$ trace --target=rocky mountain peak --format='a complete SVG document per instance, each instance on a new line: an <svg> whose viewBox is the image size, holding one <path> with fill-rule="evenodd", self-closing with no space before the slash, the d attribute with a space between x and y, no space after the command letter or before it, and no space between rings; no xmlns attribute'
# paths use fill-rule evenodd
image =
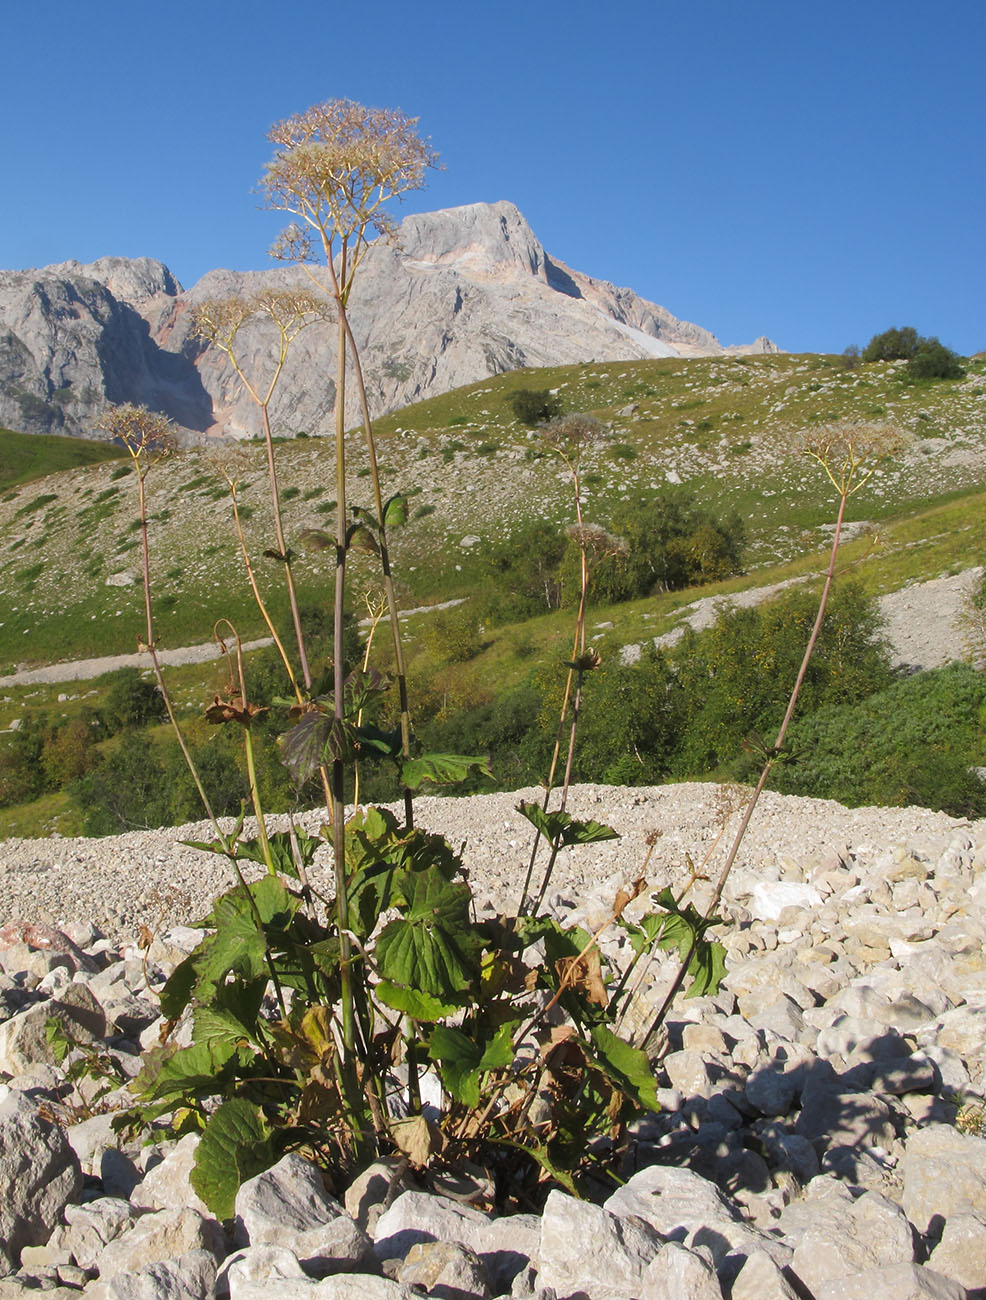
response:
<svg viewBox="0 0 986 1300"><path fill-rule="evenodd" d="M351 324L360 347L372 409L378 414L511 369L670 356L718 355L726 351L712 333L633 293L575 270L550 257L515 204L502 200L407 216L394 233L368 249L350 305ZM166 414L192 435L246 437L256 433L256 411L222 353L192 337L192 306L204 298L286 287L303 280L301 271L280 265L260 272L211 271L187 292L162 262L149 258L104 257L90 263L70 261L32 271L0 271L0 424L17 430L95 436L106 403L134 401ZM334 412L335 329L316 324L297 338L272 404L271 417L281 433L330 431ZM275 330L259 321L241 333L243 367L255 375L269 373L276 346ZM769 351L775 345L761 339L737 351Z"/></svg>
<svg viewBox="0 0 986 1300"><path fill-rule="evenodd" d="M166 265L155 259L144 257L134 259L112 256L107 256L90 263L83 263L73 260L43 268L40 274L48 278L83 278L99 282L119 301L128 303L139 310L149 300L160 294L175 297L183 292L182 286Z"/></svg>
<svg viewBox="0 0 986 1300"><path fill-rule="evenodd" d="M509 278L518 274L533 275L545 280L545 251L518 208L511 202L502 200L491 204L476 203L408 217L401 223L398 244L405 265L408 269L426 270L438 266L453 269L471 278Z"/></svg>

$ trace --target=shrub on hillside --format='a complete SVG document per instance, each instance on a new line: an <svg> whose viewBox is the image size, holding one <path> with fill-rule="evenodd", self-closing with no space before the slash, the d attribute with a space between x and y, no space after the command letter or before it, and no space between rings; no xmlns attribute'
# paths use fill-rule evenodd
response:
<svg viewBox="0 0 986 1300"><path fill-rule="evenodd" d="M795 723L790 734L792 761L777 769L776 786L783 792L832 798L853 806L864 804L903 806L911 803L942 810L954 816L986 816L986 785L969 769L986 761L981 730L986 713L986 676L961 663L943 669L921 673L897 682L855 705L832 704Z"/></svg>
<svg viewBox="0 0 986 1300"><path fill-rule="evenodd" d="M958 355L941 343L937 337L927 338L918 334L911 326L887 330L873 337L862 354L863 362L907 360L907 374L913 379L950 379L964 377L965 371Z"/></svg>
<svg viewBox="0 0 986 1300"><path fill-rule="evenodd" d="M867 363L878 361L909 360L916 350L919 342L917 331L913 327L892 328L873 336L862 353L862 360Z"/></svg>
<svg viewBox="0 0 986 1300"><path fill-rule="evenodd" d="M548 390L534 390L525 388L514 391L508 399L514 415L519 422L530 427L546 422L561 414L562 407L559 399Z"/></svg>
<svg viewBox="0 0 986 1300"><path fill-rule="evenodd" d="M432 615L424 627L423 639L436 662L443 664L462 663L472 658L482 650L482 642L479 611L470 602Z"/></svg>
<svg viewBox="0 0 986 1300"><path fill-rule="evenodd" d="M753 734L772 744L783 715L817 608L815 595L800 591L767 605L724 613L713 628L689 633L670 650L648 648L635 664L607 660L587 677L574 768L575 780L648 785L668 778L701 779L719 771L744 778L754 760L744 756L744 745ZM804 685L801 712L827 704L861 700L893 680L886 650L877 635L878 622L874 604L849 584L832 600ZM554 742L561 688L536 672L533 681L543 687L536 724L517 747L521 758L534 772Z"/></svg>
<svg viewBox="0 0 986 1300"><path fill-rule="evenodd" d="M816 613L817 599L812 592L798 590L768 604L729 612L703 633L688 632L674 650L675 679L684 699L684 733L671 768L676 776L697 776L734 763L752 734L770 744L779 727ZM860 700L888 684L892 677L886 649L878 637L878 617L873 603L855 586L846 583L831 602L802 689L798 712L805 714L826 703Z"/></svg>
<svg viewBox="0 0 986 1300"><path fill-rule="evenodd" d="M566 533L546 520L533 520L507 539L492 545L485 563L488 580L485 611L498 622L518 621L558 608L561 602L560 565L568 543Z"/></svg>
<svg viewBox="0 0 986 1300"><path fill-rule="evenodd" d="M721 518L702 505L686 490L666 488L647 501L625 505L612 516L607 533L620 543L598 553L590 571L590 598L593 604L612 603L719 580L742 571L741 556L746 531L738 515ZM578 545L571 541L562 565L563 603L572 604L578 590Z"/></svg>
<svg viewBox="0 0 986 1300"><path fill-rule="evenodd" d="M202 805L176 741L162 748L152 747L135 731L127 731L116 748L68 789L83 811L86 835L108 835L130 830L175 825L202 818ZM249 792L246 779L240 770L229 742L218 737L215 743L193 747L192 754L207 793L217 815L236 814Z"/></svg>
<svg viewBox="0 0 986 1300"><path fill-rule="evenodd" d="M916 379L953 379L962 378L965 374L965 370L958 355L939 341L936 337L920 340L919 345L908 361L907 371L909 376Z"/></svg>
<svg viewBox="0 0 986 1300"><path fill-rule="evenodd" d="M128 729L141 727L164 720L166 713L163 699L156 685L144 679L137 668L125 667L109 675L111 685L102 709L102 715L107 731L112 734Z"/></svg>

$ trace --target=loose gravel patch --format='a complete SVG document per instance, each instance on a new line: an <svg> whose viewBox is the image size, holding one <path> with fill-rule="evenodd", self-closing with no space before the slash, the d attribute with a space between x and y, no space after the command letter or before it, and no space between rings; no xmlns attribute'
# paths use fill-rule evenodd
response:
<svg viewBox="0 0 986 1300"><path fill-rule="evenodd" d="M224 859L187 846L181 841L210 839L211 825L201 822L181 827L135 832L108 838L8 839L0 848L0 877L4 918L36 920L58 925L89 920L115 940L133 939L141 923L156 932L200 918L216 895L232 885L232 875ZM613 889L643 873L652 889L686 882L690 861L714 879L739 816L734 810L742 794L736 787L691 783L637 788L585 785L573 787L568 804L573 815L597 819L619 831L619 840L561 851L551 885L566 897L579 899L612 878ZM735 872L776 880L790 860L825 859L886 844L898 844L970 824L927 809L846 808L833 801L808 799L768 792L763 795L738 858ZM515 792L463 798L422 798L415 803L417 825L446 836L461 851L477 897L502 909L517 901L529 858L533 830L515 809L521 799L538 800L543 791L531 788ZM329 845L318 852L313 879L316 888L332 892ZM324 810L300 815L298 822L314 834L325 824Z"/></svg>

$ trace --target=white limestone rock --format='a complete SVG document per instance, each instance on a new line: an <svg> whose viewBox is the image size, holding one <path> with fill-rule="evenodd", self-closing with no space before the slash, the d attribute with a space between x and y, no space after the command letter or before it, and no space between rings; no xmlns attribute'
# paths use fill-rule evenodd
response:
<svg viewBox="0 0 986 1300"><path fill-rule="evenodd" d="M130 1230L109 1243L97 1260L101 1280L109 1281L121 1273L134 1273L150 1265L173 1260L194 1252L206 1251L212 1255L217 1264L227 1253L226 1241L221 1227L215 1219L207 1218L190 1208L160 1210L143 1215Z"/></svg>
<svg viewBox="0 0 986 1300"><path fill-rule="evenodd" d="M986 1214L970 1213L954 1213L947 1220L939 1243L932 1252L928 1260L928 1266L970 1290L986 1288Z"/></svg>
<svg viewBox="0 0 986 1300"><path fill-rule="evenodd" d="M423 1289L427 1294L442 1297L473 1297L477 1300L490 1300L491 1292L486 1268L473 1250L458 1243L436 1241L419 1243L412 1247L403 1263L398 1270L396 1280L405 1285Z"/></svg>
<svg viewBox="0 0 986 1300"><path fill-rule="evenodd" d="M187 1207L194 1209L204 1216L209 1216L211 1212L195 1191L190 1182L190 1175L194 1165L195 1153L201 1139L198 1134L188 1134L179 1140L160 1163L153 1166L134 1189L129 1198L132 1205L140 1209L156 1210Z"/></svg>
<svg viewBox="0 0 986 1300"><path fill-rule="evenodd" d="M107 1280L102 1279L85 1289L86 1300L212 1300L217 1269L216 1258L210 1250L196 1249L172 1259L154 1261L131 1271L119 1273Z"/></svg>
<svg viewBox="0 0 986 1300"><path fill-rule="evenodd" d="M540 1286L551 1288L560 1296L583 1292L598 1300L616 1300L624 1296L644 1296L650 1271L664 1242L664 1237L645 1221L624 1219L600 1207L553 1190L545 1202L542 1218L538 1281Z"/></svg>
<svg viewBox="0 0 986 1300"><path fill-rule="evenodd" d="M900 1208L888 1199L873 1192L867 1192L854 1201L815 1205L811 1222L800 1238L791 1263L791 1269L810 1291L816 1291L822 1283L853 1276L873 1268L913 1261L913 1242L910 1226Z"/></svg>
<svg viewBox="0 0 986 1300"><path fill-rule="evenodd" d="M236 1195L233 1240L239 1246L274 1244L287 1248L299 1258L310 1275L326 1276L331 1273L356 1272L377 1267L371 1241L340 1204L327 1194L318 1167L292 1152L271 1168L242 1184Z"/></svg>
<svg viewBox="0 0 986 1300"><path fill-rule="evenodd" d="M904 1184L903 1207L908 1219L920 1233L933 1232L954 1214L971 1212L986 1217L986 1139L959 1132L948 1125L933 1125L915 1132L908 1140L903 1165Z"/></svg>
<svg viewBox="0 0 986 1300"><path fill-rule="evenodd" d="M43 1117L36 1102L9 1089L0 1100L0 1272L16 1269L19 1252L23 1247L47 1242L65 1207L81 1193L83 1181L78 1160L61 1126Z"/></svg>

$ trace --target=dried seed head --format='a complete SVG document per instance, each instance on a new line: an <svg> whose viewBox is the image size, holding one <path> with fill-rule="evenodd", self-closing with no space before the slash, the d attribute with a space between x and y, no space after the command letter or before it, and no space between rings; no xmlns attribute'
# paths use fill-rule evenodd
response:
<svg viewBox="0 0 986 1300"><path fill-rule="evenodd" d="M544 424L539 431L545 447L562 455L567 459L577 458L587 447L605 440L606 431L603 425L594 417L583 414L571 414L558 417Z"/></svg>
<svg viewBox="0 0 986 1300"><path fill-rule="evenodd" d="M168 418L156 412L149 411L146 407L125 404L107 408L99 423L99 427L124 446L133 458L141 478L145 477L151 466L173 449L175 442L175 426Z"/></svg>
<svg viewBox="0 0 986 1300"><path fill-rule="evenodd" d="M249 321L259 318L271 320L285 340L290 341L303 329L317 321L332 318L333 312L330 300L306 290L288 289L283 290L262 290L250 296L209 299L195 305L192 311L192 331L195 336L211 342L228 354L232 354L238 332Z"/></svg>
<svg viewBox="0 0 986 1300"><path fill-rule="evenodd" d="M605 528L595 524L587 524L582 526L573 525L566 529L566 533L585 551L589 562L593 563L605 558L627 554L628 545L625 539L609 533Z"/></svg>
<svg viewBox="0 0 986 1300"><path fill-rule="evenodd" d="M820 464L840 496L852 494L865 484L882 461L901 452L907 443L900 429L888 424L842 421L808 431L802 438L803 451Z"/></svg>
<svg viewBox="0 0 986 1300"><path fill-rule="evenodd" d="M273 126L267 136L276 148L260 182L268 207L291 212L318 234L327 249L335 238L362 237L367 227L386 234L392 223L380 209L387 200L423 186L427 169L437 166L437 155L417 133L418 120L398 110L367 108L350 100L338 99L318 104ZM289 230L279 245L279 257L290 251L292 260L310 260L310 248Z"/></svg>

